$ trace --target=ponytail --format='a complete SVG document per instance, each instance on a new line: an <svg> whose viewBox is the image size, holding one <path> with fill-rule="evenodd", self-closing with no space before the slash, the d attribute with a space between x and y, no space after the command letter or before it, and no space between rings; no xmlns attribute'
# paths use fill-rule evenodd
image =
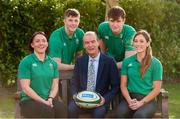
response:
<svg viewBox="0 0 180 119"><path fill-rule="evenodd" d="M151 63L152 59L152 50L151 46L148 46L146 50L146 54L142 61L140 65L140 75L142 78L149 67Z"/></svg>
<svg viewBox="0 0 180 119"><path fill-rule="evenodd" d="M146 53L145 56L142 60L140 66L140 70L139 68L140 72L140 75L142 78L149 67L151 63L152 59L152 49L150 45L151 41L151 39L150 35L147 31L143 30L141 30L139 31L135 34L133 41L134 40L136 36L141 34L141 36L142 34L148 43L149 41L149 45L146 49Z"/></svg>

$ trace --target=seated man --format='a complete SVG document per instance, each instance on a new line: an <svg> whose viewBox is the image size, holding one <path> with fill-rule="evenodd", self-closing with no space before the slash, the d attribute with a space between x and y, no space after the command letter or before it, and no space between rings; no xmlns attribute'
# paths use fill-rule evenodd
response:
<svg viewBox="0 0 180 119"><path fill-rule="evenodd" d="M97 118L101 118L105 117L106 114L109 107L109 103L117 93L119 90L119 76L117 66L114 60L111 58L101 53L100 52L98 48L99 46L96 33L91 31L87 31L89 32L86 32L83 38L84 47L87 53L87 54L83 56L78 58L75 65L74 76L71 82L72 95L74 96L75 95L79 92L85 90L94 91L98 93L102 96L101 99L102 99L100 103L96 108L90 109L81 108L77 106L74 100L70 101L68 108L68 116L73 118L77 118L81 113L88 112L92 117ZM90 76L90 66L93 67L90 65L94 65L93 66L95 73L94 77ZM108 88L111 86L111 89Z"/></svg>

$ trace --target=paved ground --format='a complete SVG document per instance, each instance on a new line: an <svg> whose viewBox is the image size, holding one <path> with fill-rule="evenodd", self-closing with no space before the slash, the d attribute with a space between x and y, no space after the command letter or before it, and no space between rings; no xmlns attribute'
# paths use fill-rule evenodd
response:
<svg viewBox="0 0 180 119"><path fill-rule="evenodd" d="M0 119L3 118L13 118L14 116L14 112L15 102L13 98L13 95L16 89L17 88L6 88L0 87Z"/></svg>

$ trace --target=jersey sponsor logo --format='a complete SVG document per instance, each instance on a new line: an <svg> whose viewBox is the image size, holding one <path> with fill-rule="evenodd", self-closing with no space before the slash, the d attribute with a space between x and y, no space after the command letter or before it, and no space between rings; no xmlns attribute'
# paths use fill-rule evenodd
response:
<svg viewBox="0 0 180 119"><path fill-rule="evenodd" d="M53 68L53 64L51 63L49 63L50 68L52 69Z"/></svg>
<svg viewBox="0 0 180 119"><path fill-rule="evenodd" d="M105 39L108 40L109 38L109 36L105 36Z"/></svg>
<svg viewBox="0 0 180 119"><path fill-rule="evenodd" d="M76 40L76 44L79 44L79 38L78 40L77 36L75 32L74 37L75 38L76 38L75 42Z"/></svg>
<svg viewBox="0 0 180 119"><path fill-rule="evenodd" d="M79 44L79 39L76 39L76 44Z"/></svg>
<svg viewBox="0 0 180 119"><path fill-rule="evenodd" d="M121 33L119 37L120 38L121 38L122 40L123 36Z"/></svg>
<svg viewBox="0 0 180 119"><path fill-rule="evenodd" d="M35 63L32 64L33 67L37 67L37 64Z"/></svg>
<svg viewBox="0 0 180 119"><path fill-rule="evenodd" d="M131 62L128 66L128 67L132 67L132 63Z"/></svg>
<svg viewBox="0 0 180 119"><path fill-rule="evenodd" d="M75 32L74 36L76 39L77 36Z"/></svg>

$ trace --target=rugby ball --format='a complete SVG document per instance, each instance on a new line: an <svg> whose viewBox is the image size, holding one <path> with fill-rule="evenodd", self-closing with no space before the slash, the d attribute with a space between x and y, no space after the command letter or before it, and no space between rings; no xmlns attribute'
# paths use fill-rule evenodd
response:
<svg viewBox="0 0 180 119"><path fill-rule="evenodd" d="M79 107L84 108L93 108L97 106L99 103L100 105L101 99L100 93L99 95L98 93L91 91L81 91L83 92L79 92L75 97L75 102Z"/></svg>

